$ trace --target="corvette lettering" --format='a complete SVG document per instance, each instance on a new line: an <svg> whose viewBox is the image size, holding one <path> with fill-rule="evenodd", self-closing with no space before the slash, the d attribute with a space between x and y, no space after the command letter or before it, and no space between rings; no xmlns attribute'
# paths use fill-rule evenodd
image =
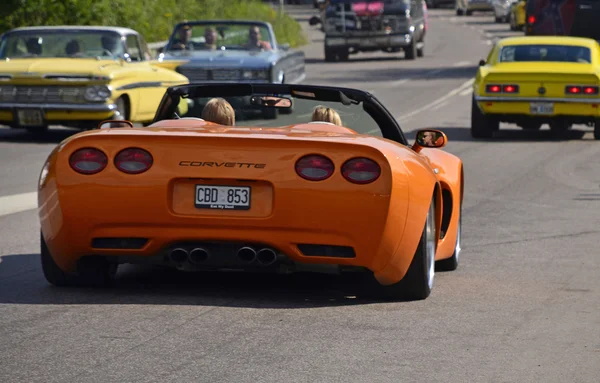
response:
<svg viewBox="0 0 600 383"><path fill-rule="evenodd" d="M267 164L253 163L249 163L227 162L212 162L190 161L180 161L179 166L205 167L217 167L240 168L265 168Z"/></svg>

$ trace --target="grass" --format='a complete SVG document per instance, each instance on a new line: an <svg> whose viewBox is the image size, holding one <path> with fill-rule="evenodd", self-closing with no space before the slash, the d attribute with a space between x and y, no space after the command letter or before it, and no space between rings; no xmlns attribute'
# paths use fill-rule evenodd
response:
<svg viewBox="0 0 600 383"><path fill-rule="evenodd" d="M281 15L270 4L257 0L59 0L3 0L0 6L3 16L0 20L0 34L12 28L23 26L46 25L100 25L129 27L141 33L147 42L155 42L167 40L176 24L183 21L225 19L241 20L246 19L271 22L277 39L280 44L287 43L292 47L298 47L307 44L307 39L298 22L286 14Z"/></svg>

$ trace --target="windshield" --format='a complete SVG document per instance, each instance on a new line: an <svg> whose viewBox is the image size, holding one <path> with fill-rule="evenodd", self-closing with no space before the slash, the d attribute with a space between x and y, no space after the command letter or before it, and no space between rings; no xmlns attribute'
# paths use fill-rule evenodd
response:
<svg viewBox="0 0 600 383"><path fill-rule="evenodd" d="M235 50L269 50L273 49L273 43L272 38L267 27L263 25L257 25L229 23L204 23L199 25L189 24L184 24L177 29L167 44L166 51L170 52L185 51Z"/></svg>
<svg viewBox="0 0 600 383"><path fill-rule="evenodd" d="M267 128L284 127L294 124L305 124L318 121L339 126L328 129L322 125L317 129L335 132L346 132L350 129L357 133L390 139L402 143L406 142L399 126L390 113L371 94L355 89L307 85L273 84L218 83L208 85L185 85L169 88L166 93L153 122L182 118L197 118L223 125Z"/></svg>
<svg viewBox="0 0 600 383"><path fill-rule="evenodd" d="M115 58L123 55L124 51L120 35L115 32L103 31L62 30L58 31L50 30L15 31L5 35L0 42L0 59L37 58L55 58L59 57L80 58Z"/></svg>
<svg viewBox="0 0 600 383"><path fill-rule="evenodd" d="M562 62L585 63L591 63L591 52L590 48L579 46L551 45L510 45L502 48L499 61L502 62Z"/></svg>
<svg viewBox="0 0 600 383"><path fill-rule="evenodd" d="M252 105L251 96L239 97L223 97L235 111L235 126L278 127L296 124L308 123L314 120L327 122L354 130L358 133L382 137L382 133L377 123L363 108L362 103L358 104L347 105L337 102L303 99L287 96L292 102L292 108L278 108ZM203 114L204 109L212 97L203 97L199 98L193 98L194 106L179 117L196 117L211 121L209 113ZM218 123L220 121L212 121Z"/></svg>

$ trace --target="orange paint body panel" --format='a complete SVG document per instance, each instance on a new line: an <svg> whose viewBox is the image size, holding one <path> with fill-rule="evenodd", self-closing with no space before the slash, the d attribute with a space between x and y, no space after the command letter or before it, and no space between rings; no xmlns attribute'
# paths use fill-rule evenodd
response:
<svg viewBox="0 0 600 383"><path fill-rule="evenodd" d="M39 190L39 213L43 235L56 264L65 271L72 271L81 257L91 255L153 257L180 241L204 241L257 243L277 249L294 261L305 264L328 264L366 267L383 284L392 284L402 279L410 265L422 233L431 199L437 189L438 231L442 225L443 189L450 193L453 209L444 238L439 238L436 260L448 258L453 254L458 221L458 211L462 197L462 162L457 157L438 149L422 149L420 153L386 139L359 134L349 129L323 124L304 124L272 128L250 127L226 127L191 119L161 121L145 128L102 129L80 133L64 141L50 155L42 173ZM196 185L250 186L250 208L246 210L200 209L195 206ZM378 163L382 173L376 181L365 185L348 182L341 173L342 164L353 157L366 157ZM302 178L294 171L297 160L308 154L322 154L335 164L333 176L321 181L310 181ZM91 175L79 174L70 167L69 158L76 150L88 147L97 148L108 156L108 165L101 172ZM140 174L126 174L117 169L113 159L122 150L131 147L141 148L152 154L153 163L149 170ZM336 257L325 255L307 255L300 250L299 243L351 247L355 257ZM92 248L93 238L148 238L144 246L134 249ZM427 166L440 169L436 175Z"/></svg>

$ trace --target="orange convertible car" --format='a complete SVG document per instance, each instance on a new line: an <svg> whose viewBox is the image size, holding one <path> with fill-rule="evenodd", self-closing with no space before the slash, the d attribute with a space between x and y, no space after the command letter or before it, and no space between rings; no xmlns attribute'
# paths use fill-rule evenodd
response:
<svg viewBox="0 0 600 383"><path fill-rule="evenodd" d="M49 156L39 178L39 215L41 223L41 259L45 276L53 285L106 284L114 277L119 263L155 263L189 271L235 269L277 272L363 270L373 287L386 298L426 299L432 291L435 269L454 270L458 265L461 239L461 213L464 185L462 160L440 149L448 140L439 130L427 129L418 132L414 144L409 144L395 119L373 95L354 89L305 85L224 83L207 85L191 84L168 88L151 125L137 128L127 121L123 127L100 129L79 133L61 142ZM201 119L203 106L213 97L223 97L236 108L236 126L225 126ZM313 109L321 104L337 110L344 126L311 120ZM263 108L288 109L275 119L261 120ZM183 97L192 105L184 114L177 108Z"/></svg>

